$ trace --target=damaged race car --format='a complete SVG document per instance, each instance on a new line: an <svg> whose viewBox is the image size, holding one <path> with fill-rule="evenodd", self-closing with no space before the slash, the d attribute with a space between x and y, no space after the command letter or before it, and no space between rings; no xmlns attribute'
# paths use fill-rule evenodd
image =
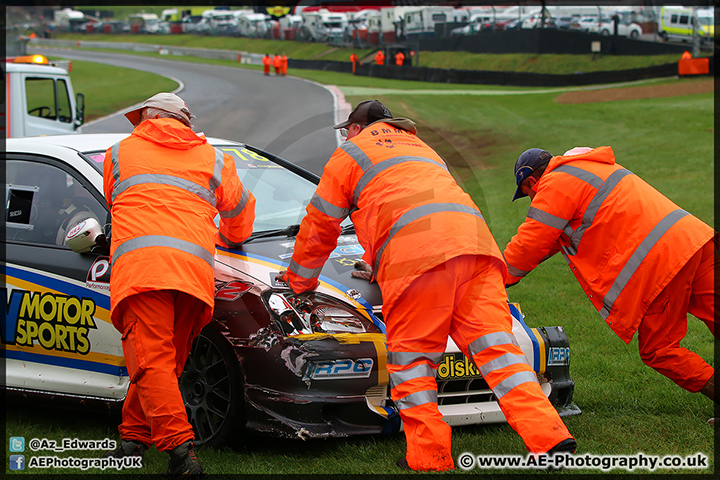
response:
<svg viewBox="0 0 720 480"><path fill-rule="evenodd" d="M275 280L276 273L288 267L299 225L320 178L279 157L246 144L211 138L209 143L233 157L243 184L256 196L256 216L252 236L238 249L217 248L215 259L215 307L213 319L195 341L179 383L198 445L227 446L242 436L244 429L285 437L314 438L399 432L403 426L389 394L382 301L378 286L350 276L363 251L347 218L335 249L324 267L317 291L297 295ZM106 149L126 136L118 134L77 135L8 139L4 153L6 169L6 318L2 332L2 350L6 366L5 390L25 396L48 396L76 401L118 404L124 400L129 381L119 334L109 321L109 281L111 270L107 241L111 241L110 215L102 193L102 166ZM447 423L454 426L504 422L505 418L487 384L472 363L450 341L437 373L439 408ZM511 304L513 331L548 398L564 416L580 412L572 401L574 385L569 373L570 353L568 338L561 326L529 328L517 304ZM87 244L73 252L64 239L87 234Z"/></svg>

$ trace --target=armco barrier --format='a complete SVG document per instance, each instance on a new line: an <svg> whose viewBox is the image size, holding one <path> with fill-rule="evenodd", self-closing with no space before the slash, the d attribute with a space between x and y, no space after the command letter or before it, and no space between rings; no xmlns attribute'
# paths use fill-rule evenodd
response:
<svg viewBox="0 0 720 480"><path fill-rule="evenodd" d="M179 56L190 56L203 58L236 61L239 59L240 63L253 64L260 65L263 55L254 53L231 50L221 50L153 44L110 42L90 41L58 40L37 38L30 41L29 45L61 47L74 47L108 49L113 49L137 52L151 52Z"/></svg>
<svg viewBox="0 0 720 480"><path fill-rule="evenodd" d="M568 74L543 74L520 72L503 72L476 70L461 70L389 65L381 66L366 63L357 66L356 75L399 80L412 80L436 83L480 84L514 86L536 86L540 87L585 85L615 83L653 78L669 77L678 75L678 63L674 63L629 70L595 72ZM257 65L261 64L262 54L225 50L218 50L162 45L107 42L84 42L43 39L32 39L29 45L65 47L108 48L144 52L161 52L165 54L228 60ZM288 69L307 69L348 73L352 73L352 64L348 62L313 60L300 60L290 58L288 62ZM714 75L714 57L709 57L709 75Z"/></svg>

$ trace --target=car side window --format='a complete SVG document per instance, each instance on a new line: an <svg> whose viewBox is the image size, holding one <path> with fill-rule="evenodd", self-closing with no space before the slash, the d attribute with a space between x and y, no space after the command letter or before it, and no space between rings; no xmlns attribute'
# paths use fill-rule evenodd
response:
<svg viewBox="0 0 720 480"><path fill-rule="evenodd" d="M82 184L74 175L56 166L44 163L20 160L7 160L6 165L6 221L6 242L23 242L57 246L64 246L65 233L74 225L87 218L95 218L101 225L105 223L106 215L105 208Z"/></svg>

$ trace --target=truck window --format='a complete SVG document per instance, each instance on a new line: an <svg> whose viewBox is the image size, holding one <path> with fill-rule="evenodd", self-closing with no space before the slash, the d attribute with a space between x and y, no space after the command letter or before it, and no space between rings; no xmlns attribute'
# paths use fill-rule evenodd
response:
<svg viewBox="0 0 720 480"><path fill-rule="evenodd" d="M57 99L58 117L59 121L66 123L71 123L73 119L72 111L70 101L67 84L64 79L58 79L57 84Z"/></svg>
<svg viewBox="0 0 720 480"><path fill-rule="evenodd" d="M55 96L55 86L52 78L38 78L28 77L26 81L27 111L29 115L40 117L53 120L57 119Z"/></svg>
<svg viewBox="0 0 720 480"><path fill-rule="evenodd" d="M688 15L681 15L680 18L679 23L682 25L686 25L689 23L689 19Z"/></svg>

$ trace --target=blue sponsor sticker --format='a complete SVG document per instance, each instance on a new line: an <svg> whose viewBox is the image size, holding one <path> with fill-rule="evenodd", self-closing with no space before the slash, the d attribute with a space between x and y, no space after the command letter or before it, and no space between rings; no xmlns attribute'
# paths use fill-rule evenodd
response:
<svg viewBox="0 0 720 480"><path fill-rule="evenodd" d="M310 379L317 380L367 378L370 376L374 362L372 358L364 358L355 360L347 359L311 362L305 376Z"/></svg>
<svg viewBox="0 0 720 480"><path fill-rule="evenodd" d="M569 364L570 347L551 347L549 352L548 359L548 366L567 365Z"/></svg>

